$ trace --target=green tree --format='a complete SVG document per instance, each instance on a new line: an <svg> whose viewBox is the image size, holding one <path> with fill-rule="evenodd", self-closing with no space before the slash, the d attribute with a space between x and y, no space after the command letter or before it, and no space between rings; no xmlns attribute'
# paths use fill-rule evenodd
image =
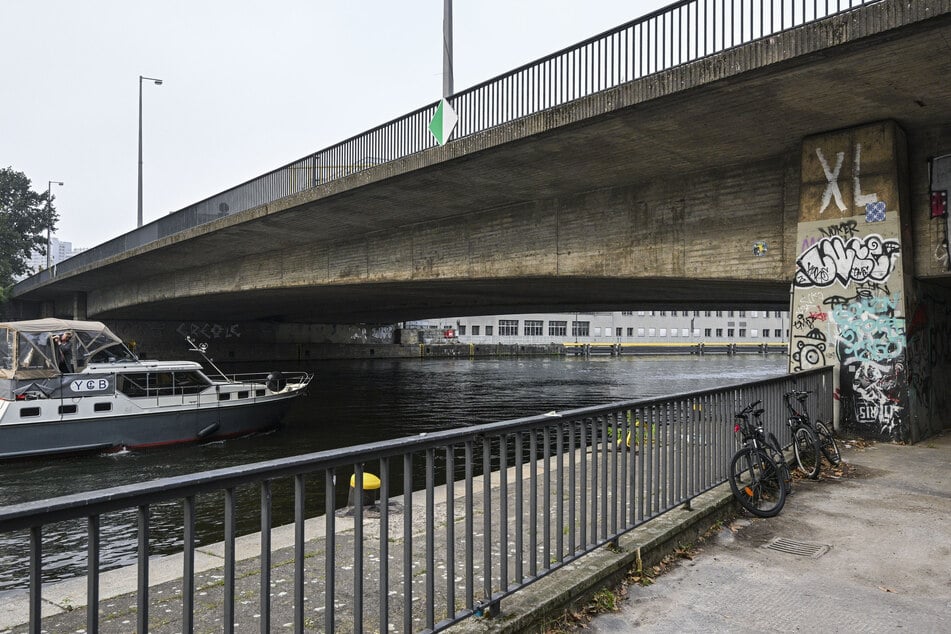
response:
<svg viewBox="0 0 951 634"><path fill-rule="evenodd" d="M50 191L39 193L31 190L31 181L24 173L15 171L10 167L0 169L0 303L6 300L9 290L15 277L29 272L28 261L33 250L45 255L47 246L46 236L48 231L53 232L58 218Z"/></svg>

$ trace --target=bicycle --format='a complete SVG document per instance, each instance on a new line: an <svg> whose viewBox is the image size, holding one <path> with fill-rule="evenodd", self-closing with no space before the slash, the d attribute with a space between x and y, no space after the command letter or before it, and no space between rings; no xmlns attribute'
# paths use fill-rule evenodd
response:
<svg viewBox="0 0 951 634"><path fill-rule="evenodd" d="M814 422L810 418L806 404L806 400L811 391L795 391L790 394L796 397L802 407L802 414L800 414L812 428L816 435L820 451L825 458L832 466L838 466L841 462L841 454L836 441L835 436L830 424L817 418Z"/></svg>
<svg viewBox="0 0 951 634"><path fill-rule="evenodd" d="M788 485L779 466L772 456L761 425L756 425L750 422L751 414L759 417L762 413L762 409L755 413L760 400L749 405L736 415L737 422L734 427L734 433L741 432L742 446L732 457L729 473L729 482L732 493L742 507L754 515L761 517L773 517L781 511L785 502Z"/></svg>
<svg viewBox="0 0 951 634"><path fill-rule="evenodd" d="M756 420L752 428L755 435L755 443L759 446L766 449L770 456L779 467L786 491L788 497L791 493L792 475L782 447L775 435L771 432L765 432L764 426L762 420L762 416L765 410L761 408L754 410L752 413Z"/></svg>
<svg viewBox="0 0 951 634"><path fill-rule="evenodd" d="M805 401L810 392L795 390L784 394L784 400L789 412L787 423L793 437L793 445L795 457L799 468L810 479L817 479L821 466L821 452L819 439L806 412ZM794 406L790 400L795 397L800 403L801 411Z"/></svg>

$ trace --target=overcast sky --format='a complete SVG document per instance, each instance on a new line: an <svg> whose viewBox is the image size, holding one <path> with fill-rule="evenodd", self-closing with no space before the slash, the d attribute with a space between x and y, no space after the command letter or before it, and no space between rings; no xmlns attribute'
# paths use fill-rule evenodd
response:
<svg viewBox="0 0 951 634"><path fill-rule="evenodd" d="M46 191L49 179L66 183L53 189L60 218L57 236L79 248L93 246L136 228L138 102L138 75L163 79L163 85L144 84L144 217L145 223L437 100L442 90L442 0L377 1L259 0L2 0L0 10L0 165L26 173L36 191ZM459 91L671 3L664 0L457 0L453 3L455 90Z"/></svg>

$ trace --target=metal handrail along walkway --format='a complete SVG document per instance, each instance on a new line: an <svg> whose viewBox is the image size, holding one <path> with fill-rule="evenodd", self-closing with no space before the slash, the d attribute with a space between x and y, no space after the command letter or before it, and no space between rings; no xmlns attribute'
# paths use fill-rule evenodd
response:
<svg viewBox="0 0 951 634"><path fill-rule="evenodd" d="M505 598L655 517L686 504L725 481L729 458L735 448L733 414L752 400L764 401L769 429L784 438L782 394L794 387L815 391L814 413L826 418L832 413L832 368L718 389L590 407L299 456L0 508L0 535L19 531L31 558L23 580L29 584L29 630L40 632L43 606L44 531L58 521L85 521L88 538L85 600L71 598L86 605L86 630L100 631L110 609L100 610L103 543L117 531L103 531L108 514L120 510L135 511L138 538L134 613L138 632L156 631L163 622L178 631L193 631L197 621L218 621L230 633L241 611L253 609L263 632L273 623L293 623L297 632L316 627L327 632L370 629L411 631L438 630L476 615L496 615ZM172 584L181 598L181 613L171 623L166 598L150 592L150 561L156 546L149 529L157 512L170 506L181 510L181 580ZM196 585L196 502L217 504L223 527L223 566L209 585ZM293 547L274 552L272 541L276 489L293 498ZM358 487L349 510L340 501L351 480L363 484L366 473L379 474L379 502L363 499ZM293 590L285 600L272 595L273 570L293 568ZM304 534L307 514L317 514L313 493L322 493L322 534ZM240 563L235 548L250 541L259 547L254 565ZM259 521L260 534L238 539L237 517Z"/></svg>

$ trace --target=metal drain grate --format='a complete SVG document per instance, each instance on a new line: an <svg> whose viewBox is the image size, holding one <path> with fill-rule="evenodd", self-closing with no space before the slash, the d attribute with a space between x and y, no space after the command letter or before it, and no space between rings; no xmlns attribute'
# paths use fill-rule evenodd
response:
<svg viewBox="0 0 951 634"><path fill-rule="evenodd" d="M782 537L778 537L763 546L780 552L817 559L830 550L831 546L822 544L818 544L803 542Z"/></svg>

